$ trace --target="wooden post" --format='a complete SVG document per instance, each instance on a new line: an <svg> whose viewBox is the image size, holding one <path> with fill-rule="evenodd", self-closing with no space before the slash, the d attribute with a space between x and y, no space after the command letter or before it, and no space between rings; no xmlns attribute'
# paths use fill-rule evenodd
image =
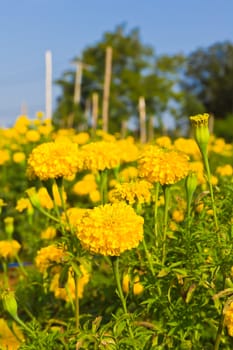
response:
<svg viewBox="0 0 233 350"><path fill-rule="evenodd" d="M110 87L111 81L112 61L112 47L107 47L106 50L105 69L104 85L103 98L103 109L102 114L103 126L103 130L107 132L108 130L108 121L109 115L108 117L109 107L109 103Z"/></svg>
<svg viewBox="0 0 233 350"><path fill-rule="evenodd" d="M140 141L141 143L145 143L146 141L146 109L145 100L143 96L139 97L139 102L138 106L139 110L140 130Z"/></svg>
<svg viewBox="0 0 233 350"><path fill-rule="evenodd" d="M94 131L96 130L97 126L98 114L98 110L99 98L98 93L93 93L92 96L92 127Z"/></svg>
<svg viewBox="0 0 233 350"><path fill-rule="evenodd" d="M76 64L76 73L75 78L74 95L74 102L75 104L79 104L81 99L81 87L82 75L83 65L81 61L78 61Z"/></svg>
<svg viewBox="0 0 233 350"><path fill-rule="evenodd" d="M51 51L46 51L45 56L45 117L48 119L52 118L52 55Z"/></svg>

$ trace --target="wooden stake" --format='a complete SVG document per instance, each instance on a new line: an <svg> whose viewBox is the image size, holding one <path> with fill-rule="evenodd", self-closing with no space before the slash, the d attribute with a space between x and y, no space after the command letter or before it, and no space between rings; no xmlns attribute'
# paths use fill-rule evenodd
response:
<svg viewBox="0 0 233 350"><path fill-rule="evenodd" d="M51 51L46 51L45 56L45 117L48 119L52 118L52 55Z"/></svg>
<svg viewBox="0 0 233 350"><path fill-rule="evenodd" d="M75 79L74 96L74 102L75 104L79 104L81 99L81 87L82 75L83 65L81 61L78 61L76 64L76 74Z"/></svg>
<svg viewBox="0 0 233 350"><path fill-rule="evenodd" d="M106 50L105 69L104 85L103 98L103 109L102 114L103 126L103 130L107 132L108 130L108 124L109 114L108 116L109 108L109 104L110 86L111 82L112 62L112 47L107 47Z"/></svg>
<svg viewBox="0 0 233 350"><path fill-rule="evenodd" d="M96 130L97 126L98 114L98 110L99 98L98 93L93 93L92 96L92 127L94 131Z"/></svg>
<svg viewBox="0 0 233 350"><path fill-rule="evenodd" d="M138 106L139 110L140 128L140 141L141 143L145 143L146 141L146 109L145 100L143 96L139 97L139 102Z"/></svg>

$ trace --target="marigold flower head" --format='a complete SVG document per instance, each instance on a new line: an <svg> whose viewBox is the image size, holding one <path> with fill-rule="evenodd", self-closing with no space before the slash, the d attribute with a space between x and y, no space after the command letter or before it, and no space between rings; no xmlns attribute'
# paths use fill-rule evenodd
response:
<svg viewBox="0 0 233 350"><path fill-rule="evenodd" d="M10 160L10 158L9 151L4 149L1 150L0 148L0 165L2 165L6 163L6 162Z"/></svg>
<svg viewBox="0 0 233 350"><path fill-rule="evenodd" d="M226 164L222 166L218 166L216 170L216 173L220 175L221 176L232 176L233 174L233 168L230 164Z"/></svg>
<svg viewBox="0 0 233 350"><path fill-rule="evenodd" d="M72 207L72 208L67 209L66 211L62 213L61 218L63 224L64 222L66 230L69 230L73 228L75 229L79 224L80 221L83 216L89 209Z"/></svg>
<svg viewBox="0 0 233 350"><path fill-rule="evenodd" d="M224 323L228 330L228 334L231 336L233 336L233 302L226 304L223 311L225 315L224 322Z"/></svg>
<svg viewBox="0 0 233 350"><path fill-rule="evenodd" d="M13 162L17 163L21 163L24 162L26 157L24 152L15 152L12 157L13 161Z"/></svg>
<svg viewBox="0 0 233 350"><path fill-rule="evenodd" d="M94 174L87 174L79 181L75 183L72 189L73 193L77 194L78 195L87 195L91 192L96 190L97 188L96 178L95 178Z"/></svg>
<svg viewBox="0 0 233 350"><path fill-rule="evenodd" d="M139 150L137 146L132 138L129 138L125 139L117 140L116 143L118 149L119 157L121 163L133 162L137 160L139 152Z"/></svg>
<svg viewBox="0 0 233 350"><path fill-rule="evenodd" d="M172 147L172 142L170 138L171 137L165 136L160 136L162 137L158 137L155 141L156 144L161 147L170 148Z"/></svg>
<svg viewBox="0 0 233 350"><path fill-rule="evenodd" d="M144 289L143 285L141 284L139 275L138 274L134 276L133 280L132 282L129 274L124 274L122 284L122 288L125 293L129 293L130 286L130 282L133 283L133 293L134 295L138 295L142 293Z"/></svg>
<svg viewBox="0 0 233 350"><path fill-rule="evenodd" d="M54 244L41 248L37 253L37 255L35 259L35 263L38 269L41 273L45 273L47 269L55 264L60 264L65 261L64 260L66 255L66 253L63 247L60 247Z"/></svg>
<svg viewBox="0 0 233 350"><path fill-rule="evenodd" d="M152 189L153 185L149 182L145 180L138 180L136 181L128 182L120 184L118 183L115 188L109 193L110 201L112 202L121 201L125 201L129 204L139 203L141 204L145 203L149 203L151 199L151 194L150 190Z"/></svg>
<svg viewBox="0 0 233 350"><path fill-rule="evenodd" d="M120 181L126 182L130 182L129 181L137 178L138 176L138 170L137 168L133 166L129 166L129 167L122 169L119 173L119 177Z"/></svg>
<svg viewBox="0 0 233 350"><path fill-rule="evenodd" d="M179 181L187 176L190 170L189 165L188 156L183 153L173 150L162 148L155 146L148 146L144 151L139 159L138 164L139 176L144 178L148 181L152 183L158 182L162 185L168 185L173 184Z"/></svg>
<svg viewBox="0 0 233 350"><path fill-rule="evenodd" d="M37 195L39 202L40 206L47 209L51 209L54 207L54 202L57 204L55 205L59 206L62 206L62 204L60 196L57 185L55 184L53 184L52 188L53 198L54 196L54 201L53 203L53 201L45 187L41 187L38 191ZM63 188L62 191L62 193L64 202L66 201L67 197L66 193Z"/></svg>
<svg viewBox="0 0 233 350"><path fill-rule="evenodd" d="M21 212L25 210L26 208L29 211L33 210L31 209L33 208L31 203L29 199L27 198L19 198L21 199L17 200L16 209L17 211Z"/></svg>
<svg viewBox="0 0 233 350"><path fill-rule="evenodd" d="M0 257L7 258L11 258L17 255L19 250L20 250L21 246L19 242L15 240L3 240L1 241L0 242Z"/></svg>
<svg viewBox="0 0 233 350"><path fill-rule="evenodd" d="M50 226L48 227L44 230L42 231L40 235L41 239L48 240L52 239L56 237L56 228L54 226Z"/></svg>
<svg viewBox="0 0 233 350"><path fill-rule="evenodd" d="M40 133L36 130L35 130L31 129L33 130L28 130L25 135L26 140L30 142L37 142L39 141L41 136L40 137Z"/></svg>
<svg viewBox="0 0 233 350"><path fill-rule="evenodd" d="M61 274L57 273L53 276L50 286L50 291L54 293L55 297L58 299L62 299L68 302L75 299L75 282L72 270L70 270L68 274L68 279L64 287L59 287L59 281L60 275ZM85 285L89 282L90 276L88 272L83 265L80 265L80 269L81 275L78 279L78 297L81 298L83 297L84 289Z"/></svg>
<svg viewBox="0 0 233 350"><path fill-rule="evenodd" d="M120 165L119 152L117 146L115 142L100 141L98 142L92 142L81 147L80 156L83 162L83 169L90 170L94 172L98 171L102 171L106 169L110 169L115 168Z"/></svg>
<svg viewBox="0 0 233 350"><path fill-rule="evenodd" d="M0 318L0 332L1 346L2 350L10 349L15 350L16 350L20 348L20 344L24 341L24 336L20 328L15 321L11 325L11 329L9 328L6 320L2 318Z"/></svg>
<svg viewBox="0 0 233 350"><path fill-rule="evenodd" d="M81 165L80 160L78 153L78 148L77 144L70 142L60 142L50 142L44 143L34 148L29 157L28 162L28 166L27 173L30 178L34 178L37 177L41 180L45 181L45 180L63 177L69 177L76 173Z"/></svg>
<svg viewBox="0 0 233 350"><path fill-rule="evenodd" d="M83 247L93 253L112 256L118 256L125 251L137 247L143 236L143 227L144 219L140 216L137 215L132 207L122 202L115 203L97 207L85 213L85 214L80 221L77 230L77 235L80 240Z"/></svg>

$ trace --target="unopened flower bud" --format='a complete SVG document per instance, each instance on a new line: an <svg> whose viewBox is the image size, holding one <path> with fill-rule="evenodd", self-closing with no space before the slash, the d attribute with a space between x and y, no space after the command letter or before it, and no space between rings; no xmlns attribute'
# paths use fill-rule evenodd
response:
<svg viewBox="0 0 233 350"><path fill-rule="evenodd" d="M204 114L200 114L193 116L190 117L191 122L194 129L194 133L196 141L202 153L207 151L207 147L210 135L208 125L209 114L205 113Z"/></svg>
<svg viewBox="0 0 233 350"><path fill-rule="evenodd" d="M4 220L5 226L5 230L9 239L11 238L14 231L14 218L12 217L6 217Z"/></svg>
<svg viewBox="0 0 233 350"><path fill-rule="evenodd" d="M2 302L4 310L8 312L14 319L16 319L18 318L17 309L17 303L15 297L15 293L12 291L4 291L2 294L1 299L2 297Z"/></svg>

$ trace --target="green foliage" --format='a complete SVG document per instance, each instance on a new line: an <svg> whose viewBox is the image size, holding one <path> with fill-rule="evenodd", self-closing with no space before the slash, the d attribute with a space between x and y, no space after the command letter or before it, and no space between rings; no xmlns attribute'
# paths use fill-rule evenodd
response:
<svg viewBox="0 0 233 350"><path fill-rule="evenodd" d="M196 106L199 108L198 113L202 112L204 108L208 113L212 113L216 119L225 119L232 111L232 101L233 79L233 67L232 63L233 59L233 45L229 42L225 42L221 43L217 43L207 48L199 49L190 54L187 59L184 79L183 81L182 88L187 92L186 109L188 113L190 113L191 103L195 102ZM195 115L195 110L192 111Z"/></svg>

